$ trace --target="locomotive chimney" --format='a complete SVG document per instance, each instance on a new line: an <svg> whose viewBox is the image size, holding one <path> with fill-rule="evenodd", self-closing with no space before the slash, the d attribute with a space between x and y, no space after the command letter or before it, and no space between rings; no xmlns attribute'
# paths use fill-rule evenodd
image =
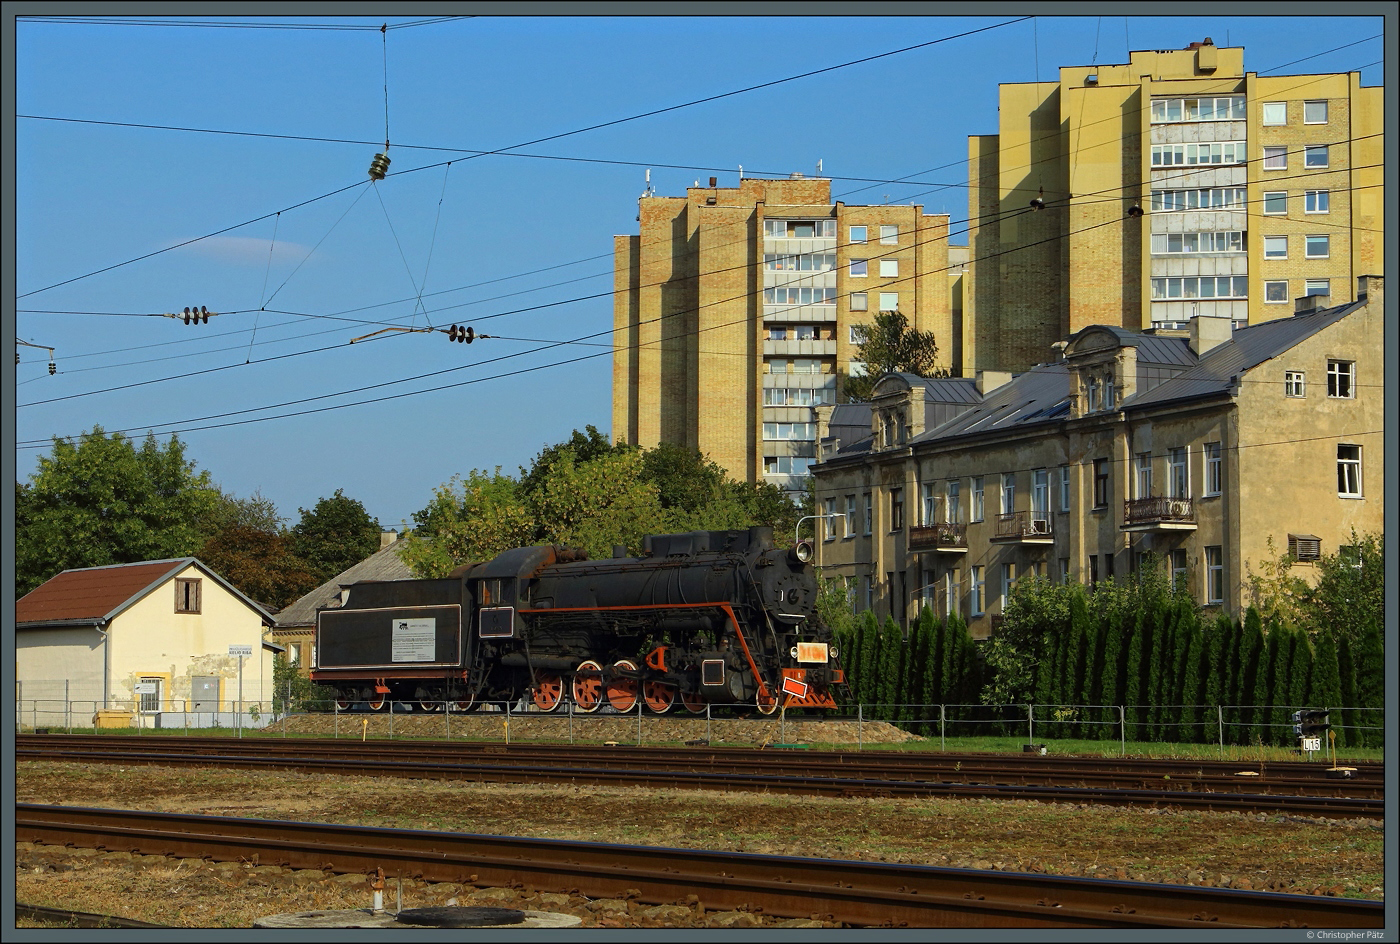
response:
<svg viewBox="0 0 1400 944"><path fill-rule="evenodd" d="M771 526L756 526L749 529L749 535L750 543L764 550L770 549L774 546L773 541L773 530Z"/></svg>
<svg viewBox="0 0 1400 944"><path fill-rule="evenodd" d="M613 545L612 557L615 559L621 559L626 558L629 556L625 545L619 545Z"/></svg>

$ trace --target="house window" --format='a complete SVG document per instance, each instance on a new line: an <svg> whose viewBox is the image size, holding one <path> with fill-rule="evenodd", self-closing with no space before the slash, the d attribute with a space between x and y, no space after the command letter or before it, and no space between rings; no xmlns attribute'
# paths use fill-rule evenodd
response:
<svg viewBox="0 0 1400 944"><path fill-rule="evenodd" d="M1095 554L1088 557L1090 573L1090 588L1096 587L1099 581L1099 569L1098 558Z"/></svg>
<svg viewBox="0 0 1400 944"><path fill-rule="evenodd" d="M1111 372L1104 375L1103 388L1104 393L1103 400L1103 409L1108 410L1114 409L1115 404L1115 391L1113 374Z"/></svg>
<svg viewBox="0 0 1400 944"><path fill-rule="evenodd" d="M1205 495L1218 495L1222 492L1223 482L1222 450L1220 442L1210 442L1204 444L1205 477Z"/></svg>
<svg viewBox="0 0 1400 944"><path fill-rule="evenodd" d="M890 529L893 533L904 529L904 506L902 494L902 489L891 489L890 496L891 524Z"/></svg>
<svg viewBox="0 0 1400 944"><path fill-rule="evenodd" d="M1070 467L1067 465L1062 465L1059 469L1059 492L1060 512L1065 513L1070 512L1071 485L1070 482Z"/></svg>
<svg viewBox="0 0 1400 944"><path fill-rule="evenodd" d="M883 312L886 311L898 311L898 292L881 292L879 295L879 310Z"/></svg>
<svg viewBox="0 0 1400 944"><path fill-rule="evenodd" d="M1267 126L1278 126L1285 125L1287 120L1287 102L1263 102L1262 107L1262 125Z"/></svg>
<svg viewBox="0 0 1400 944"><path fill-rule="evenodd" d="M1285 393L1286 397L1300 398L1305 398L1305 372L1301 371L1285 371Z"/></svg>
<svg viewBox="0 0 1400 944"><path fill-rule="evenodd" d="M1104 579L1111 580L1113 576L1113 555L1110 553L1103 555L1104 564L1103 571Z"/></svg>
<svg viewBox="0 0 1400 944"><path fill-rule="evenodd" d="M1322 296L1330 296L1330 280L1326 279L1310 279L1305 281L1305 296L1312 296L1317 295Z"/></svg>
<svg viewBox="0 0 1400 944"><path fill-rule="evenodd" d="M864 292L854 292L849 295L850 300L849 307L851 311L866 311L868 308L868 295ZM854 337L852 343L856 343Z"/></svg>
<svg viewBox="0 0 1400 944"><path fill-rule="evenodd" d="M1264 237L1264 259L1287 259L1288 250L1287 236L1281 235Z"/></svg>
<svg viewBox="0 0 1400 944"><path fill-rule="evenodd" d="M1325 99L1318 101L1304 101L1304 124L1325 124L1328 120L1328 103Z"/></svg>
<svg viewBox="0 0 1400 944"><path fill-rule="evenodd" d="M873 527L873 502L872 493L868 492L864 494L864 526L863 533L867 536L871 535Z"/></svg>
<svg viewBox="0 0 1400 944"><path fill-rule="evenodd" d="M1305 191L1305 213L1314 214L1324 214L1330 212L1330 191L1324 190Z"/></svg>
<svg viewBox="0 0 1400 944"><path fill-rule="evenodd" d="M1264 286L1266 303L1285 303L1289 301L1288 292L1288 280L1279 280L1277 281L1265 281Z"/></svg>
<svg viewBox="0 0 1400 944"><path fill-rule="evenodd" d="M972 479L971 492L971 512L970 521L977 522L984 520L985 514L984 491L984 477L975 475Z"/></svg>
<svg viewBox="0 0 1400 944"><path fill-rule="evenodd" d="M1287 214L1287 191L1265 191L1263 195L1263 203L1262 212L1267 215L1272 214Z"/></svg>
<svg viewBox="0 0 1400 944"><path fill-rule="evenodd" d="M1247 298L1247 276L1201 276L1199 277L1164 277L1151 279L1151 296L1154 300L1177 299Z"/></svg>
<svg viewBox="0 0 1400 944"><path fill-rule="evenodd" d="M956 615L960 615L960 573L958 568L952 567L945 575L945 581L946 615L950 617Z"/></svg>
<svg viewBox="0 0 1400 944"><path fill-rule="evenodd" d="M1169 550L1167 557L1167 562L1172 588L1177 589L1185 589L1187 574L1187 551L1183 548Z"/></svg>
<svg viewBox="0 0 1400 944"><path fill-rule="evenodd" d="M1015 573L1014 564L1010 563L1002 563L1001 569L1000 609L1004 613L1008 604L1014 582Z"/></svg>
<svg viewBox="0 0 1400 944"><path fill-rule="evenodd" d="M1263 169L1267 170L1276 169L1287 169L1287 147L1264 146L1263 151Z"/></svg>
<svg viewBox="0 0 1400 944"><path fill-rule="evenodd" d="M1205 551L1206 573L1206 604L1211 605L1218 605L1224 603L1224 580L1223 551L1222 546L1206 546Z"/></svg>
<svg viewBox="0 0 1400 944"><path fill-rule="evenodd" d="M1328 398L1354 398L1355 363L1350 361L1328 360Z"/></svg>
<svg viewBox="0 0 1400 944"><path fill-rule="evenodd" d="M984 574L984 567L979 565L972 565L971 570L970 595L969 603L971 615L980 617L984 612L985 583Z"/></svg>
<svg viewBox="0 0 1400 944"><path fill-rule="evenodd" d="M866 342L868 330L868 325L849 325L849 335L850 343L854 345L859 345Z"/></svg>
<svg viewBox="0 0 1400 944"><path fill-rule="evenodd" d="M1362 482L1361 449L1360 445L1338 444L1337 451L1338 493L1340 497L1362 498Z"/></svg>
<svg viewBox="0 0 1400 944"><path fill-rule="evenodd" d="M1049 475L1047 469L1033 469L1032 518L1038 521L1047 521L1049 517Z"/></svg>
<svg viewBox="0 0 1400 944"><path fill-rule="evenodd" d="M825 521L825 535L824 540L828 542L833 541L836 536L836 527L835 522L837 517L835 497L827 497L824 502L825 512L826 516Z"/></svg>
<svg viewBox="0 0 1400 944"><path fill-rule="evenodd" d="M881 277L886 278L898 277L898 260L894 259L881 259L879 265L879 273Z"/></svg>
<svg viewBox="0 0 1400 944"><path fill-rule="evenodd" d="M1288 554L1297 561L1315 561L1321 558L1320 546L1320 538L1314 535L1293 534L1288 534Z"/></svg>
<svg viewBox="0 0 1400 944"><path fill-rule="evenodd" d="M1015 482L1014 473L1006 473L1002 475L1000 495L1000 513L1005 516L1014 512Z"/></svg>
<svg viewBox="0 0 1400 944"><path fill-rule="evenodd" d="M1105 458L1094 459L1094 508L1101 508L1107 507L1109 499L1109 460Z"/></svg>
<svg viewBox="0 0 1400 944"><path fill-rule="evenodd" d="M845 499L845 506L846 512L844 533L846 538L850 538L854 536L856 532L856 524L855 520L856 512L856 500L855 495L847 495Z"/></svg>
<svg viewBox="0 0 1400 944"><path fill-rule="evenodd" d="M1063 585L1069 583L1070 577L1070 558L1062 556L1059 560L1059 583Z"/></svg>
<svg viewBox="0 0 1400 944"><path fill-rule="evenodd" d="M950 481L947 485L947 501L946 520L950 523L959 523L961 519L960 494L960 481Z"/></svg>
<svg viewBox="0 0 1400 944"><path fill-rule="evenodd" d="M898 226L893 224L880 224L880 242L883 244L897 244L898 240Z"/></svg>
<svg viewBox="0 0 1400 944"><path fill-rule="evenodd" d="M867 259L851 259L849 265L849 275L852 277L867 277Z"/></svg>
<svg viewBox="0 0 1400 944"><path fill-rule="evenodd" d="M867 227L864 225L854 225L849 228L849 241L852 243L865 243L867 240Z"/></svg>
<svg viewBox="0 0 1400 944"><path fill-rule="evenodd" d="M175 589L175 612L197 614L201 612L200 602L201 588L201 578L179 578L174 581Z"/></svg>
<svg viewBox="0 0 1400 944"><path fill-rule="evenodd" d="M924 526L929 526L935 524L936 504L935 487L933 483L924 483L921 487L921 516L920 523Z"/></svg>
<svg viewBox="0 0 1400 944"><path fill-rule="evenodd" d="M1152 472L1151 453L1144 452L1136 455L1136 498L1143 499L1151 497L1152 491Z"/></svg>
<svg viewBox="0 0 1400 944"><path fill-rule="evenodd" d="M144 712L158 712L161 708L161 684L163 679L159 677L140 677L139 682L144 690L140 693L139 711Z"/></svg>
<svg viewBox="0 0 1400 944"><path fill-rule="evenodd" d="M1187 458L1187 449L1183 447L1177 447L1168 450L1169 492L1168 497L1181 499L1190 497Z"/></svg>
<svg viewBox="0 0 1400 944"><path fill-rule="evenodd" d="M869 575L862 576L862 587L863 609L867 611L873 609L874 599L874 589L872 577Z"/></svg>
<svg viewBox="0 0 1400 944"><path fill-rule="evenodd" d="M1330 236L1323 234L1305 236L1305 258L1327 258L1330 254Z"/></svg>
<svg viewBox="0 0 1400 944"><path fill-rule="evenodd" d="M1324 168L1329 167L1328 146L1324 145L1320 146L1310 146L1304 148L1305 167L1312 168Z"/></svg>

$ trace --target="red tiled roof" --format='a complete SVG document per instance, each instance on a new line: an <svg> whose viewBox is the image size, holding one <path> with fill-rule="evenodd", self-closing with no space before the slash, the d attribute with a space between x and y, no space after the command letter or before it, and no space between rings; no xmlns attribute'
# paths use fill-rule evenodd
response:
<svg viewBox="0 0 1400 944"><path fill-rule="evenodd" d="M48 580L16 602L16 623L95 619L106 617L156 582L183 569L191 563L191 559L181 559L65 571Z"/></svg>

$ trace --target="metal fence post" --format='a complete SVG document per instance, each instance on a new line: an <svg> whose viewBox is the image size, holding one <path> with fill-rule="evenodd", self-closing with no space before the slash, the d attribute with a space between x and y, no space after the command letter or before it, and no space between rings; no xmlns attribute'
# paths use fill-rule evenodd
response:
<svg viewBox="0 0 1400 944"><path fill-rule="evenodd" d="M858 738L858 753L862 750L863 745L862 740L863 712L863 705L858 704L857 730Z"/></svg>
<svg viewBox="0 0 1400 944"><path fill-rule="evenodd" d="M1217 705L1218 725L1219 749L1220 758L1223 759L1223 706Z"/></svg>
<svg viewBox="0 0 1400 944"><path fill-rule="evenodd" d="M1033 727L1033 705L1029 704L1027 705L1028 713L1028 742L1034 744Z"/></svg>
<svg viewBox="0 0 1400 944"><path fill-rule="evenodd" d="M1126 755L1126 735L1125 712L1123 706L1117 706L1120 717L1120 755Z"/></svg>
<svg viewBox="0 0 1400 944"><path fill-rule="evenodd" d="M644 698L639 698L637 702L637 745L640 747L642 743L642 719L644 702Z"/></svg>
<svg viewBox="0 0 1400 944"><path fill-rule="evenodd" d="M939 704L939 711L940 745L940 751L946 752L945 712L945 705Z"/></svg>

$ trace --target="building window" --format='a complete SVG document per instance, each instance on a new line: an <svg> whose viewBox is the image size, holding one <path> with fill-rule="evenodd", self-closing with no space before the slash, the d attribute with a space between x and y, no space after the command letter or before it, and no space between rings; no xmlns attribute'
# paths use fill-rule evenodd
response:
<svg viewBox="0 0 1400 944"><path fill-rule="evenodd" d="M1093 467L1094 473L1094 508L1106 508L1109 501L1109 460L1105 458L1094 459Z"/></svg>
<svg viewBox="0 0 1400 944"><path fill-rule="evenodd" d="M864 225L854 225L849 228L849 239L850 243L865 243L867 240L867 227Z"/></svg>
<svg viewBox="0 0 1400 944"><path fill-rule="evenodd" d="M1136 497L1141 500L1152 496L1152 464L1150 452L1138 453L1135 458L1136 466Z"/></svg>
<svg viewBox="0 0 1400 944"><path fill-rule="evenodd" d="M879 295L879 309L881 312L898 310L898 292L881 292Z"/></svg>
<svg viewBox="0 0 1400 944"><path fill-rule="evenodd" d="M1065 513L1069 512L1071 508L1070 502L1071 498L1070 469L1069 465L1062 465L1059 469L1059 508L1060 512Z"/></svg>
<svg viewBox="0 0 1400 944"><path fill-rule="evenodd" d="M1231 142L1201 143L1182 143L1155 145L1151 146L1151 166L1158 167L1190 165L1227 164L1243 163L1246 159L1246 146L1244 141Z"/></svg>
<svg viewBox="0 0 1400 944"><path fill-rule="evenodd" d="M810 467L816 460L812 458L806 458L787 456L765 457L765 473L771 475L809 475Z"/></svg>
<svg viewBox="0 0 1400 944"><path fill-rule="evenodd" d="M1205 232L1171 233L1154 233L1151 238L1151 253L1156 254L1181 254L1235 252L1244 252L1244 231L1207 231Z"/></svg>
<svg viewBox="0 0 1400 944"><path fill-rule="evenodd" d="M140 694L139 708L140 712L159 712L161 707L161 695L160 690L163 679L159 677L140 677L139 683L143 689Z"/></svg>
<svg viewBox="0 0 1400 944"><path fill-rule="evenodd" d="M1209 496L1220 495L1223 485L1223 469L1222 450L1220 442L1209 442L1204 445L1205 477L1205 494Z"/></svg>
<svg viewBox="0 0 1400 944"><path fill-rule="evenodd" d="M864 292L854 292L849 295L850 300L849 307L851 311L864 311L868 310L868 295Z"/></svg>
<svg viewBox="0 0 1400 944"><path fill-rule="evenodd" d="M1277 281L1267 281L1264 284L1265 298L1265 303L1285 303L1289 301L1288 292L1288 280L1279 280Z"/></svg>
<svg viewBox="0 0 1400 944"><path fill-rule="evenodd" d="M1005 612L1014 583L1015 573L1014 563L1002 563L1001 568L1001 585L999 602L1001 611Z"/></svg>
<svg viewBox="0 0 1400 944"><path fill-rule="evenodd" d="M1103 555L1104 564L1103 571L1104 580L1112 580L1114 570L1113 563L1113 554L1109 553Z"/></svg>
<svg viewBox="0 0 1400 944"><path fill-rule="evenodd" d="M1206 604L1211 605L1218 605L1224 603L1224 583L1223 550L1221 546L1207 546L1205 550L1206 572Z"/></svg>
<svg viewBox="0 0 1400 944"><path fill-rule="evenodd" d="M1305 258L1326 258L1330 256L1330 235L1320 234L1322 235L1305 235Z"/></svg>
<svg viewBox="0 0 1400 944"><path fill-rule="evenodd" d="M1320 146L1310 146L1304 148L1305 167L1310 168L1325 168L1329 166L1328 146L1324 145Z"/></svg>
<svg viewBox="0 0 1400 944"><path fill-rule="evenodd" d="M946 616L950 617L961 614L960 603L960 594L961 586L959 569L955 567L949 569L945 575L946 605Z"/></svg>
<svg viewBox="0 0 1400 944"><path fill-rule="evenodd" d="M1151 200L1151 208L1152 212L1237 208L1244 208L1247 204L1247 189L1242 187L1229 187L1225 188L1200 188L1185 190L1153 190Z"/></svg>
<svg viewBox="0 0 1400 944"><path fill-rule="evenodd" d="M864 343L867 338L868 326L859 324L849 325L849 335L850 343L854 345L859 345Z"/></svg>
<svg viewBox="0 0 1400 944"><path fill-rule="evenodd" d="M1062 556L1059 560L1059 583L1062 585L1068 584L1070 579L1070 558Z"/></svg>
<svg viewBox="0 0 1400 944"><path fill-rule="evenodd" d="M868 492L864 494L864 524L863 532L865 536L871 535L873 528L873 502L872 493Z"/></svg>
<svg viewBox="0 0 1400 944"><path fill-rule="evenodd" d="M874 592L873 579L869 574L862 577L862 585L863 609L867 611L873 609L874 599Z"/></svg>
<svg viewBox="0 0 1400 944"><path fill-rule="evenodd" d="M950 523L959 523L961 519L960 494L960 481L949 481L947 485L947 501L946 520Z"/></svg>
<svg viewBox="0 0 1400 944"><path fill-rule="evenodd" d="M1267 126L1277 126L1286 125L1287 119L1287 102L1263 102L1262 107L1262 125Z"/></svg>
<svg viewBox="0 0 1400 944"><path fill-rule="evenodd" d="M1190 497L1187 451L1186 447L1177 447L1168 450L1169 493L1167 497L1181 499Z"/></svg>
<svg viewBox="0 0 1400 944"><path fill-rule="evenodd" d="M971 479L971 512L970 521L975 522L983 521L985 516L984 489L984 477L976 476Z"/></svg>
<svg viewBox="0 0 1400 944"><path fill-rule="evenodd" d="M1328 360L1328 398L1354 398L1355 372L1355 362L1335 360Z"/></svg>
<svg viewBox="0 0 1400 944"><path fill-rule="evenodd" d="M1286 397L1305 398L1305 372L1301 371L1285 371L1285 393Z"/></svg>
<svg viewBox="0 0 1400 944"><path fill-rule="evenodd" d="M1007 515L1014 513L1015 493L1015 478L1014 473L1006 473L1002 475L1000 495L1000 514Z"/></svg>
<svg viewBox="0 0 1400 944"><path fill-rule="evenodd" d="M201 612L201 580L197 578L182 578L174 580L175 590L175 605L174 612L197 614Z"/></svg>
<svg viewBox="0 0 1400 944"><path fill-rule="evenodd" d="M1100 391L1099 380L1096 375L1088 378L1087 389L1087 412L1092 413L1098 411Z"/></svg>
<svg viewBox="0 0 1400 944"><path fill-rule="evenodd" d="M933 483L924 483L921 487L921 525L930 526L936 523L936 504L935 487Z"/></svg>
<svg viewBox="0 0 1400 944"><path fill-rule="evenodd" d="M973 565L971 569L970 596L969 600L971 615L980 617L984 612L985 584L984 567L979 565Z"/></svg>
<svg viewBox="0 0 1400 944"><path fill-rule="evenodd" d="M1330 191L1324 190L1310 190L1305 192L1305 213L1316 214L1324 214L1330 212Z"/></svg>
<svg viewBox="0 0 1400 944"><path fill-rule="evenodd" d="M827 497L824 502L824 507L826 516L824 520L825 524L824 541L830 542L834 540L836 536L835 532L836 530L835 522L837 518L836 505L836 497Z"/></svg>
<svg viewBox="0 0 1400 944"><path fill-rule="evenodd" d="M762 428L763 439L767 441L799 441L810 442L815 440L815 423L763 423Z"/></svg>
<svg viewBox="0 0 1400 944"><path fill-rule="evenodd" d="M1328 100L1304 101L1304 124L1325 124L1328 120Z"/></svg>
<svg viewBox="0 0 1400 944"><path fill-rule="evenodd" d="M1310 279L1305 281L1305 296L1330 296L1330 280L1326 279Z"/></svg>
<svg viewBox="0 0 1400 944"><path fill-rule="evenodd" d="M807 220L767 219L765 223L765 236L772 238L806 238L823 237L834 238L836 234L836 223L835 219Z"/></svg>
<svg viewBox="0 0 1400 944"><path fill-rule="evenodd" d="M1183 548L1169 550L1167 557L1167 564L1173 589L1181 590L1185 588L1187 576L1187 551Z"/></svg>
<svg viewBox="0 0 1400 944"><path fill-rule="evenodd" d="M1151 104L1151 123L1210 121L1243 120L1246 116L1245 96L1224 97L1202 97L1178 99L1166 98L1154 99Z"/></svg>
<svg viewBox="0 0 1400 944"><path fill-rule="evenodd" d="M1263 195L1263 203L1262 212L1267 215L1274 214L1282 215L1287 213L1287 191L1265 191Z"/></svg>
<svg viewBox="0 0 1400 944"><path fill-rule="evenodd" d="M1362 497L1362 486L1361 447L1357 445L1337 445L1338 496L1357 498Z"/></svg>
<svg viewBox="0 0 1400 944"><path fill-rule="evenodd" d="M1264 236L1264 259L1283 259L1287 258L1288 241L1286 235Z"/></svg>
<svg viewBox="0 0 1400 944"><path fill-rule="evenodd" d="M836 305L836 287L794 286L769 287L764 289L764 305Z"/></svg>
<svg viewBox="0 0 1400 944"><path fill-rule="evenodd" d="M867 277L867 259L851 259L849 265L849 275L852 277Z"/></svg>
<svg viewBox="0 0 1400 944"><path fill-rule="evenodd" d="M904 529L904 506L902 494L902 489L897 488L890 491L890 513L891 521L890 530L895 533Z"/></svg>
<svg viewBox="0 0 1400 944"><path fill-rule="evenodd" d="M881 259L879 263L879 275L883 278L891 278L898 277L898 260L894 259Z"/></svg>
<svg viewBox="0 0 1400 944"><path fill-rule="evenodd" d="M880 224L880 240L881 244L897 244L898 240L898 226L893 224Z"/></svg>
<svg viewBox="0 0 1400 944"><path fill-rule="evenodd" d="M856 532L856 500L855 495L847 495L845 499L845 509L846 511L844 536L850 538L854 536Z"/></svg>
<svg viewBox="0 0 1400 944"><path fill-rule="evenodd" d="M1276 169L1287 169L1287 148L1280 146L1264 146L1263 151L1263 169L1267 170Z"/></svg>
<svg viewBox="0 0 1400 944"><path fill-rule="evenodd" d="M1153 300L1232 298L1247 298L1247 276L1195 276L1191 277L1168 277L1151 279L1151 296Z"/></svg>
<svg viewBox="0 0 1400 944"><path fill-rule="evenodd" d="M1088 559L1090 572L1090 588L1096 587L1099 581L1099 570L1098 557L1090 554Z"/></svg>
<svg viewBox="0 0 1400 944"><path fill-rule="evenodd" d="M1035 469L1033 473L1032 506L1031 504L1032 518L1038 521L1048 521L1050 510L1050 496L1049 475L1047 469Z"/></svg>

